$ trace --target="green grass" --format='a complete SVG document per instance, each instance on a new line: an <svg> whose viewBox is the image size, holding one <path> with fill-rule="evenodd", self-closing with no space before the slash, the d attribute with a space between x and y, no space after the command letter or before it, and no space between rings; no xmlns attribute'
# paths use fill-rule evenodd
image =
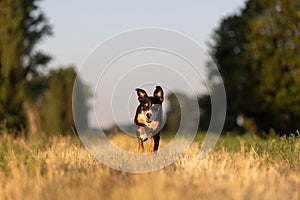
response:
<svg viewBox="0 0 300 200"><path fill-rule="evenodd" d="M267 137L261 137L257 135L253 134L244 134L243 136L239 136L234 134L229 133L221 136L216 145L213 151L224 151L233 153L238 152L242 152L246 154L251 152L255 154L259 157L266 156L266 165L269 163L283 163L289 165L291 170L300 171L300 138L295 136L285 137L287 136L280 137L276 135L270 135Z"/></svg>
<svg viewBox="0 0 300 200"><path fill-rule="evenodd" d="M267 136L261 136L254 134L246 134L240 135L233 133L227 133L221 135L213 150L216 152L222 152L222 151L231 153L242 152L245 154L252 152L258 156L266 156L266 165L268 162L281 163L285 163L289 165L292 170L300 170L300 138L293 135L289 137L284 136L280 137L273 132ZM161 139L165 141L171 141L175 137L175 133L163 132L161 134ZM198 133L195 137L194 141L201 143L205 137L205 133Z"/></svg>

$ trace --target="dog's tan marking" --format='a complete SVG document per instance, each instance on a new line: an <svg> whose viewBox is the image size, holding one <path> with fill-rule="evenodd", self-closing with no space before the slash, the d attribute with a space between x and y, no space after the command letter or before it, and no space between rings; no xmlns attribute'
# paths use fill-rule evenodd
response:
<svg viewBox="0 0 300 200"><path fill-rule="evenodd" d="M143 142L141 138L138 138L138 150L139 152L143 152L144 151L144 147Z"/></svg>
<svg viewBox="0 0 300 200"><path fill-rule="evenodd" d="M150 139L150 143L149 152L154 152L154 148L155 142L154 141L154 137L151 137Z"/></svg>
<svg viewBox="0 0 300 200"><path fill-rule="evenodd" d="M146 113L146 111L142 111L139 115L138 113L137 119L138 123L145 125L147 124L145 115Z"/></svg>

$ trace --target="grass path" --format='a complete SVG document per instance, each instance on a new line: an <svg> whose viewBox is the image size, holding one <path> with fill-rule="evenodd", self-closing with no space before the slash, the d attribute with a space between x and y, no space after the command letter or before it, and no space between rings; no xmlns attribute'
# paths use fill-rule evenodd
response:
<svg viewBox="0 0 300 200"><path fill-rule="evenodd" d="M171 165L159 171L142 174L130 174L116 171L100 163L74 138L55 137L39 139L34 138L25 140L21 138L17 139L5 135L0 138L0 199L90 199L204 199L286 199L293 200L300 199L300 172L299 161L300 141L296 139L271 139L263 141L257 138L249 138L229 137L221 138L214 151L209 154L204 160L199 161L197 157L199 150L200 141L195 141L187 153ZM127 143L131 149L133 140L124 137L118 139L118 136L111 139L113 143L118 143L125 148Z"/></svg>

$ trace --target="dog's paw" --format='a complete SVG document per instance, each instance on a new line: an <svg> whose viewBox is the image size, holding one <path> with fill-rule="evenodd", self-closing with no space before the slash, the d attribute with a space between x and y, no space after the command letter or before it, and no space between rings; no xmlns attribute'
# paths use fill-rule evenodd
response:
<svg viewBox="0 0 300 200"><path fill-rule="evenodd" d="M147 135L145 133L144 135L140 135L141 140L143 141L147 141L148 139Z"/></svg>

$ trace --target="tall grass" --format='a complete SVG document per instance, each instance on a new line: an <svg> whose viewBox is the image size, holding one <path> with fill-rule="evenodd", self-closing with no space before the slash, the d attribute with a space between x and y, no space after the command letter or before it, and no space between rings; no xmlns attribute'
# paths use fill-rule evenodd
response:
<svg viewBox="0 0 300 200"><path fill-rule="evenodd" d="M51 137L41 137L15 138L4 133L0 138L0 199L139 199L252 199L300 199L300 154L300 140L296 138L284 138L274 137L262 139L254 135L246 135L241 137L234 135L227 135L221 138L213 151L204 159L199 161L197 157L203 136L198 135L189 150L170 166L156 172L141 174L130 174L113 170L97 161L76 138L55 136ZM136 140L126 136L115 136L110 140L121 148L133 151L136 147ZM169 142L163 139L161 148Z"/></svg>

